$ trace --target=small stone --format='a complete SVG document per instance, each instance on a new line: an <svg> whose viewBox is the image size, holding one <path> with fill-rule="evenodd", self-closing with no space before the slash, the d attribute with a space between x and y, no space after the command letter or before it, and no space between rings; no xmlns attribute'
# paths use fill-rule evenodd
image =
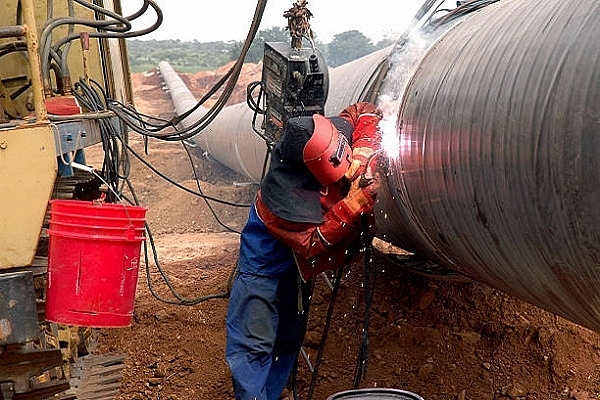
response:
<svg viewBox="0 0 600 400"><path fill-rule="evenodd" d="M428 363L427 364L423 364L419 369L419 376L423 377L424 376L429 375L434 370L434 366L432 364Z"/></svg>
<svg viewBox="0 0 600 400"><path fill-rule="evenodd" d="M481 335L479 333L475 332L455 332L454 334L458 336L466 343L472 345L476 343L481 339Z"/></svg>
<svg viewBox="0 0 600 400"><path fill-rule="evenodd" d="M151 386L157 386L162 382L162 378L149 378L148 380L148 384Z"/></svg>
<svg viewBox="0 0 600 400"><path fill-rule="evenodd" d="M592 398L589 393L585 391L582 391L575 389L570 393L571 398L575 400L591 400Z"/></svg>
<svg viewBox="0 0 600 400"><path fill-rule="evenodd" d="M524 398L528 395L528 390L520 384L518 383L513 383L515 384L510 384L506 386L502 387L501 392L504 396L507 396L512 399L517 399Z"/></svg>
<svg viewBox="0 0 600 400"><path fill-rule="evenodd" d="M164 320L168 318L169 315L166 310L161 310L157 312L156 312L154 316L158 321Z"/></svg>
<svg viewBox="0 0 600 400"><path fill-rule="evenodd" d="M423 311L429 308L432 302L434 301L435 297L435 293L431 291L426 291L420 298L418 302L417 307L418 309Z"/></svg>

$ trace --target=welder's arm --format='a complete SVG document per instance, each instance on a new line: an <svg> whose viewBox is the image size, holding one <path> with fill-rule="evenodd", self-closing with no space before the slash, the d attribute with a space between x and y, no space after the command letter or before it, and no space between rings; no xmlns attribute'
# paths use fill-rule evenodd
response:
<svg viewBox="0 0 600 400"><path fill-rule="evenodd" d="M346 119L356 128L359 119L361 115L366 115L370 114L374 115L380 119L382 118L382 113L374 104L366 102L359 102L351 105L342 110L338 115Z"/></svg>
<svg viewBox="0 0 600 400"><path fill-rule="evenodd" d="M355 103L343 110L340 115L352 122L354 127L352 138L352 145L353 149L351 165L345 175L346 178L352 181L365 174L370 166L373 170L376 163L376 152L379 150L381 142L381 133L378 127L382 114L372 103Z"/></svg>
<svg viewBox="0 0 600 400"><path fill-rule="evenodd" d="M357 235L360 230L360 218L362 214L372 212L375 194L378 187L378 182L364 188L359 187L357 180L346 197L334 205L331 210L325 213L323 222L319 224L314 224L291 222L276 216L268 210L260 198L257 201L257 211L269 231L274 237L288 245L296 255L307 259L311 259L331 250L334 246L344 241L351 235Z"/></svg>

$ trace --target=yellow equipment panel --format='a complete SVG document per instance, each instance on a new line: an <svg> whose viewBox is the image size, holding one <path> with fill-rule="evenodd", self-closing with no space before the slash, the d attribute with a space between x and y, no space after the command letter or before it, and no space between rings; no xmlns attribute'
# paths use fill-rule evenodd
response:
<svg viewBox="0 0 600 400"><path fill-rule="evenodd" d="M30 265L34 258L49 199L57 173L57 164L54 134L49 124L44 123L28 126L22 126L11 129L0 130L0 257L0 269L5 268Z"/></svg>

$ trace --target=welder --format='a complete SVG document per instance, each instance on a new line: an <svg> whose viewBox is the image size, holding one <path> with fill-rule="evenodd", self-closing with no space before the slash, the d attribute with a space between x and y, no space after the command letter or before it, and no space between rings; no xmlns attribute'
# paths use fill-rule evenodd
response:
<svg viewBox="0 0 600 400"><path fill-rule="evenodd" d="M361 102L349 106L336 116L328 117L318 114L289 118L283 128L282 139L274 146L268 172L263 180L241 236L237 275L233 282L226 321L227 334L226 359L231 371L236 400L277 400L287 383L299 353L307 325L311 280L321 272L341 268L355 260L359 253L361 232L374 235L373 208L379 182L375 167L380 139L378 124L382 114L373 104Z"/></svg>

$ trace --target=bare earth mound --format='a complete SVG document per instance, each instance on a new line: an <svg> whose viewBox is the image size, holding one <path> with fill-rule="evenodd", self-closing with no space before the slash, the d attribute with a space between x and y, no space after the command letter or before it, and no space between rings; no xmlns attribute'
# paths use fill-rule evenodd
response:
<svg viewBox="0 0 600 400"><path fill-rule="evenodd" d="M559 399L600 400L600 335L481 284L469 281L432 280L392 265L382 256L376 255L373 262L375 291L369 315L367 370L360 382L361 388L392 387L418 393L426 400ZM100 331L98 351L125 353L127 357L119 399L186 399L220 400L233 398L229 374L224 358L226 298L214 298L189 306L171 305L157 299L175 300L156 265L151 263L149 271L141 270L132 327ZM191 300L224 293L237 258L238 235L224 228L241 229L247 215L247 208L213 204L218 221L202 199L182 191L157 176L136 159L132 159L132 181L142 205L148 207L148 218L161 268L179 297ZM364 269L361 263L345 269L335 306L313 399L323 400L334 393L352 388L364 321ZM203 158L197 151L192 154L193 165L180 143L165 143L151 140L145 158L159 170L186 187L197 190L195 175L199 175L201 190L210 196L248 205L251 201L257 186L239 184L243 179L225 168ZM173 108L155 73L133 75L137 108L148 114L169 117ZM311 363L316 360L332 292L323 279L317 279L311 309L310 324L304 347ZM184 76L199 98L225 71ZM311 378L306 360L300 359L297 382L300 399L306 399ZM238 94L242 102L246 83L260 79L260 67L250 66ZM143 145L140 137L132 133L131 144L143 155Z"/></svg>

